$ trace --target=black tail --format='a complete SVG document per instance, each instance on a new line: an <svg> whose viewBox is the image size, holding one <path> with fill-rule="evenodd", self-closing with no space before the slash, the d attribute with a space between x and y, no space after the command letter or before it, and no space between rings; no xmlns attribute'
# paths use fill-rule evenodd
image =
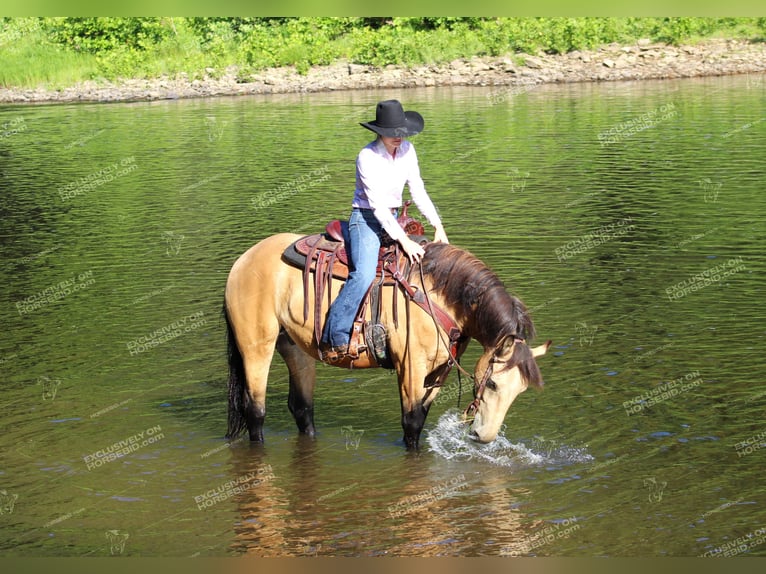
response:
<svg viewBox="0 0 766 574"><path fill-rule="evenodd" d="M243 359L238 347L225 302L223 303L223 313L227 328L227 349L229 371L228 384L228 427L226 438L231 439L235 438L243 432L247 427L245 412L246 403L249 399L246 389L246 379Z"/></svg>

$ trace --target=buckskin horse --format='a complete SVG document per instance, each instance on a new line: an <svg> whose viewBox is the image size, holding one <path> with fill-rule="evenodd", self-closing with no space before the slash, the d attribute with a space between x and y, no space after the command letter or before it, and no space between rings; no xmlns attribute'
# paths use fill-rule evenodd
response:
<svg viewBox="0 0 766 574"><path fill-rule="evenodd" d="M544 384L535 358L546 353L551 341L532 349L527 342L534 337L534 326L524 304L506 291L500 279L480 260L468 252L449 244L426 243L424 259L404 273L392 271L399 281L384 290L377 303L377 321L385 327L389 368L395 369L398 379L405 447L416 450L427 414L443 383L472 338L482 345L483 351L474 368L474 400L465 411L468 419L472 418L469 437L483 444L495 440L511 403L530 385L540 388ZM307 272L285 261L283 253L302 237L287 233L269 236L241 255L232 267L225 288L224 314L227 325L229 373L228 392L228 439L236 437L247 429L251 441L262 442L268 374L275 347L286 362L289 373L288 407L301 433L315 434L313 398L317 360L321 360L316 338L328 306L323 296L308 297ZM335 298L343 281L331 281L327 288L327 300ZM380 366L373 361L359 361L337 365L355 368ZM316 285L319 273L312 273Z"/></svg>

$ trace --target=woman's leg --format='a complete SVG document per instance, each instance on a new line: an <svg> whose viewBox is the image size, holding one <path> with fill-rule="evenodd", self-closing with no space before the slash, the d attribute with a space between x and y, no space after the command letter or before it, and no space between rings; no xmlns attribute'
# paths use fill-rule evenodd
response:
<svg viewBox="0 0 766 574"><path fill-rule="evenodd" d="M336 299L331 306L323 332L322 342L337 347L348 344L355 316L364 297L375 276L380 245L379 233L381 226L371 211L354 209L349 220L349 241L347 245L349 260L349 276Z"/></svg>

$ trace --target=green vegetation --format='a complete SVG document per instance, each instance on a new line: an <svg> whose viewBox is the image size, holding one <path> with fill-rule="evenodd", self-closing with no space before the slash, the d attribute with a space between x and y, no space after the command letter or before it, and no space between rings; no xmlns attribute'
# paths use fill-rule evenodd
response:
<svg viewBox="0 0 766 574"><path fill-rule="evenodd" d="M328 64L338 60L377 66L432 64L480 55L494 56L543 50L552 54L594 48L607 43L632 43L641 38L676 44L688 43L711 37L727 37L762 41L766 33L766 18L569 18L403 17L381 18L342 17L338 18L210 17L146 17L0 18L0 85L16 87L59 87L90 79L147 78L184 73L191 78L220 74L233 65L244 82L252 72L270 67L294 66L299 73L306 73L310 66Z"/></svg>

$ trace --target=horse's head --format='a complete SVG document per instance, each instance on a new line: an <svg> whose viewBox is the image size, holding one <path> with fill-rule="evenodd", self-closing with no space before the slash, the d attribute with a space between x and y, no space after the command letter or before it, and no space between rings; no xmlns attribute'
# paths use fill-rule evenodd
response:
<svg viewBox="0 0 766 574"><path fill-rule="evenodd" d="M509 408L518 395L526 390L530 384L538 387L542 387L542 378L535 359L545 354L551 341L532 349L522 340L511 337L503 342L498 348L487 351L477 362L475 373L476 380L475 399L466 412L474 415L469 437L481 443L489 443L496 438Z"/></svg>

